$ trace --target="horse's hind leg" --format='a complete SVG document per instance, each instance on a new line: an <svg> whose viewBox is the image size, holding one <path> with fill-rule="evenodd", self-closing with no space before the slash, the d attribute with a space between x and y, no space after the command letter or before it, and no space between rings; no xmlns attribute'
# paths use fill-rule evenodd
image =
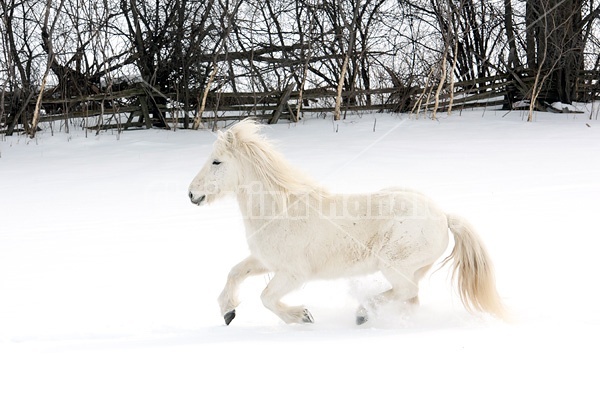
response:
<svg viewBox="0 0 600 400"><path fill-rule="evenodd" d="M310 323L314 322L313 318L309 311L304 306L299 306L291 307L284 304L281 300L285 295L300 287L303 282L299 280L294 276L288 273L279 271L273 277L261 295L261 299L265 307L272 311L286 323Z"/></svg>
<svg viewBox="0 0 600 400"><path fill-rule="evenodd" d="M417 270L414 274L413 283L414 281L417 285L417 291L418 289L418 284L419 282L431 268L433 264L430 264ZM420 304L418 294L414 297L407 300L405 301L408 303L417 306Z"/></svg>
<svg viewBox="0 0 600 400"><path fill-rule="evenodd" d="M402 267L388 266L381 269L382 273L392 286L392 288L370 299L367 305L361 305L357 311L356 318L356 322L359 326L368 320L368 310L375 310L384 304L395 303L401 307L419 305L418 290L419 292L419 281L429 269L432 265L430 265L416 269L411 267Z"/></svg>
<svg viewBox="0 0 600 400"><path fill-rule="evenodd" d="M225 320L225 322L228 326L235 317L235 310L240 302L238 296L239 287L244 280L251 276L267 273L268 271L256 258L249 256L232 268L228 276L226 284L218 299L222 315Z"/></svg>

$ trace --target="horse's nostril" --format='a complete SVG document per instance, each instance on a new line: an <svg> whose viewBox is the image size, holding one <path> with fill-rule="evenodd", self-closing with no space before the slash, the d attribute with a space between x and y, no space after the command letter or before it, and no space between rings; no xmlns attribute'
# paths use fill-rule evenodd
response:
<svg viewBox="0 0 600 400"><path fill-rule="evenodd" d="M201 197L195 197L193 193L191 192L189 192L189 197L190 201L194 204L199 205L204 201L206 196L204 195L199 196Z"/></svg>

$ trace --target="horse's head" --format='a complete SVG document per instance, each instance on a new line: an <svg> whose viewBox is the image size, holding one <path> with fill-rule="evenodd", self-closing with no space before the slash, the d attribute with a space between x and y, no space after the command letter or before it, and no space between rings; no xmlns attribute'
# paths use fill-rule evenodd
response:
<svg viewBox="0 0 600 400"><path fill-rule="evenodd" d="M289 200L289 194L313 194L322 193L311 180L290 166L280 153L276 151L268 140L259 134L261 126L253 120L247 119L234 125L228 130L218 135L213 150L206 163L191 183L189 189L189 197L192 202L197 205L211 202L228 194L239 194L266 196L274 197L281 210Z"/></svg>
<svg viewBox="0 0 600 400"><path fill-rule="evenodd" d="M243 164L241 160L245 155L239 151L241 140L240 136L247 132L255 133L259 128L257 123L251 120L244 120L224 132L219 132L211 154L202 168L190 184L189 189L189 197L192 203L198 205L209 203L226 195L236 193L243 175Z"/></svg>

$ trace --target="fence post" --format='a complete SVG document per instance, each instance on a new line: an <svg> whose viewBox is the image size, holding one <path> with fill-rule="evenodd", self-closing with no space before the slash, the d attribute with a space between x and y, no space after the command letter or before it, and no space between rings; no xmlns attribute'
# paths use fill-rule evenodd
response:
<svg viewBox="0 0 600 400"><path fill-rule="evenodd" d="M147 96L143 95L140 95L138 99L139 99L140 104L142 111L142 119L143 117L145 123L145 127L148 129L152 128L152 120L150 117L149 113L149 109L147 100Z"/></svg>
<svg viewBox="0 0 600 400"><path fill-rule="evenodd" d="M284 90L280 98L276 108L268 122L269 124L273 124L277 123L285 107L287 107L290 96L294 86L291 82Z"/></svg>

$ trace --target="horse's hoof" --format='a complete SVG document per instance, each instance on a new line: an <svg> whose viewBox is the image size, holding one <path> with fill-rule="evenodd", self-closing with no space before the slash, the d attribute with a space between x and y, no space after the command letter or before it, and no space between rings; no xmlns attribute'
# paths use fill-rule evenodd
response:
<svg viewBox="0 0 600 400"><path fill-rule="evenodd" d="M366 308L362 306L360 306L356 314L356 323L357 325L361 325L367 322L368 320L368 312Z"/></svg>
<svg viewBox="0 0 600 400"><path fill-rule="evenodd" d="M224 318L226 325L229 325L236 315L235 308L234 310L227 312L224 316Z"/></svg>
<svg viewBox="0 0 600 400"><path fill-rule="evenodd" d="M314 320L310 312L306 309L304 309L303 314L302 322L307 323L314 323Z"/></svg>

